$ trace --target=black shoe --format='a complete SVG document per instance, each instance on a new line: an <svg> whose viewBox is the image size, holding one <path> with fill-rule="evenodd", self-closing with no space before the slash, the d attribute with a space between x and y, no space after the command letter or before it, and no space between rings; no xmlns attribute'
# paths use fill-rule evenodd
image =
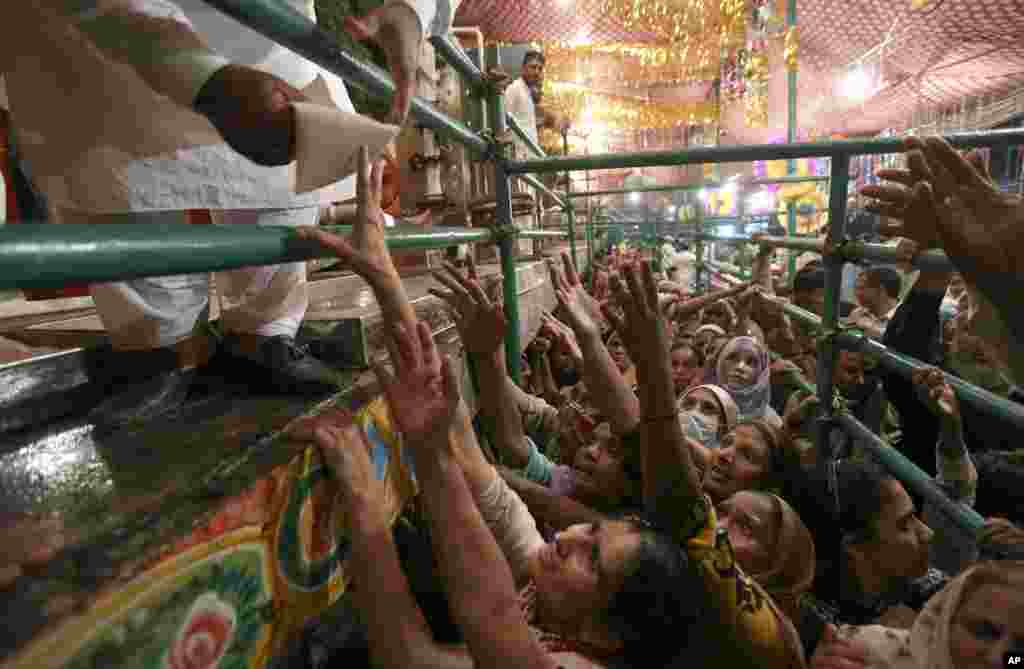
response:
<svg viewBox="0 0 1024 669"><path fill-rule="evenodd" d="M237 335L227 334L221 342L221 352L237 362L248 363L250 372L252 363L258 366L258 371L263 378L258 379L269 384L273 389L281 392L308 395L329 394L340 390L338 373L310 354L307 348L297 344L293 338L284 335L263 337L257 356L242 352Z"/></svg>
<svg viewBox="0 0 1024 669"><path fill-rule="evenodd" d="M103 351L95 358L91 372L107 397L88 414L88 418L99 430L110 430L136 422L143 422L178 409L185 400L196 376L196 370L178 370L178 357L172 349L154 349L142 351Z"/></svg>

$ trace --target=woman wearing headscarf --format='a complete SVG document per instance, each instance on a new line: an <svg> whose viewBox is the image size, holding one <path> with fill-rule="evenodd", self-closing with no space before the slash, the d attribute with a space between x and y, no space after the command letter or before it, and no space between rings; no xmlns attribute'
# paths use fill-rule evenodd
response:
<svg viewBox="0 0 1024 669"><path fill-rule="evenodd" d="M727 389L739 408L739 421L763 417L776 427L782 428L782 420L770 405L771 392L769 355L765 347L752 337L736 337L729 341L719 354L714 368L715 374L712 383Z"/></svg>
<svg viewBox="0 0 1024 669"><path fill-rule="evenodd" d="M840 666L870 669L967 669L1012 666L1010 658L1024 657L1024 561L982 562L967 570L930 599L909 630L900 630L876 625L863 627L846 626L830 632L813 657L811 667L829 669Z"/></svg>
<svg viewBox="0 0 1024 669"><path fill-rule="evenodd" d="M720 524L727 529L738 563L750 577L757 581L791 620L797 620L799 615L799 597L809 590L814 580L816 564L814 543L811 534L794 509L778 495L753 491L742 491L733 495L716 506Z"/></svg>
<svg viewBox="0 0 1024 669"><path fill-rule="evenodd" d="M684 392L677 402L679 417L687 442L693 452L695 465L703 474L712 460L712 451L718 448L722 439L733 430L737 422L738 408L727 390L715 385L702 384L691 388Z"/></svg>

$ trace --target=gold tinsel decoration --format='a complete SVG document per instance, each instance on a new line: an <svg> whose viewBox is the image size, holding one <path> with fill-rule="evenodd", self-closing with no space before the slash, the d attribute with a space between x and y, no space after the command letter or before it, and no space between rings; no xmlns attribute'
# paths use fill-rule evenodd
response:
<svg viewBox="0 0 1024 669"><path fill-rule="evenodd" d="M785 34L784 43L784 63L787 71L796 71L798 68L798 57L799 43L797 27L792 25Z"/></svg>
<svg viewBox="0 0 1024 669"><path fill-rule="evenodd" d="M744 115L746 126L753 128L765 128L768 124L768 116L767 95L759 92L755 93L751 92L746 95L744 99Z"/></svg>
<svg viewBox="0 0 1024 669"><path fill-rule="evenodd" d="M669 128L687 124L701 124L717 122L720 112L714 102L659 103L631 97L598 93L581 86L547 80L544 85L544 102L547 107L567 116L577 124L585 109L594 124L615 130L649 128L656 129Z"/></svg>
<svg viewBox="0 0 1024 669"><path fill-rule="evenodd" d="M719 66L717 48L707 42L694 39L683 45L611 43L599 43L583 45L571 45L556 43L545 44L543 48L546 58L546 76L557 81L575 81L597 87L607 86L645 88L653 86L680 86L696 81L706 81L715 78Z"/></svg>
<svg viewBox="0 0 1024 669"><path fill-rule="evenodd" d="M602 18L609 18L628 32L653 34L659 41L665 41L677 45L688 41L694 38L703 40L712 17L709 16L708 0L604 0L600 9Z"/></svg>
<svg viewBox="0 0 1024 669"><path fill-rule="evenodd" d="M720 0L719 8L720 16L720 46L727 49L741 46L745 43L747 35L747 24L750 13L747 0Z"/></svg>

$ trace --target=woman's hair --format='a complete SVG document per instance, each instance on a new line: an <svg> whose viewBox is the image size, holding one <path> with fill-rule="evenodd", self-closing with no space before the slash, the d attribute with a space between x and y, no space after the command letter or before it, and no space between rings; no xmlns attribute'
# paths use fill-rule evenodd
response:
<svg viewBox="0 0 1024 669"><path fill-rule="evenodd" d="M806 471L800 480L791 479L792 486L788 491L787 497L814 537L817 549L818 567L814 591L824 598L836 598L841 579L845 577L845 547L850 541L857 542L870 541L877 536L877 520L883 503L883 482L894 478L879 465L869 461L844 461L836 464L836 493L832 493L818 470ZM838 513L836 507L836 496L839 504Z"/></svg>
<svg viewBox="0 0 1024 669"><path fill-rule="evenodd" d="M640 520L627 517L640 531L640 542L637 551L627 562L621 586L612 595L603 620L615 638L623 643L630 666L662 666L688 645L689 632L705 615L707 595L702 579L690 562L686 553L669 535L655 531Z"/></svg>

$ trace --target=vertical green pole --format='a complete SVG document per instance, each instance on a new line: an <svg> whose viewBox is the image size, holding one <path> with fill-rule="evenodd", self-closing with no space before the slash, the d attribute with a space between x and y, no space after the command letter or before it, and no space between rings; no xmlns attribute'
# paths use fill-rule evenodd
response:
<svg viewBox="0 0 1024 669"><path fill-rule="evenodd" d="M831 158L829 223L826 252L823 258L825 269L825 293L822 331L824 335L819 344L816 379L819 397L824 407L826 416L831 419L834 415L833 394L834 368L837 352L832 336L837 331L841 305L840 291L845 260L841 254L829 250L845 238L846 205L848 192L850 155L840 154ZM830 438L831 429L826 422L818 434L818 465L825 476L838 507L838 501L835 476L835 455Z"/></svg>
<svg viewBox="0 0 1024 669"><path fill-rule="evenodd" d="M566 198L565 196L570 249L570 253L573 263L577 268L577 272L579 272L576 243L575 222L574 207L571 199L569 195L572 191L571 173L567 171L566 174ZM568 131L562 133L564 155L569 156Z"/></svg>
<svg viewBox="0 0 1024 669"><path fill-rule="evenodd" d="M504 168L504 153L499 146L498 156L495 162L495 191L496 203L495 222L498 232L497 242L503 279L504 314L507 320L505 344L508 372L514 382L518 383L520 379L520 351L518 286L516 272L516 260L518 248L517 230L512 219L511 190L510 179ZM503 100L500 94L495 94L490 99L490 112L496 139L500 142L506 133L505 113Z"/></svg>
<svg viewBox="0 0 1024 669"><path fill-rule="evenodd" d="M788 111L787 124L787 142L792 143L796 142L797 128L797 71L793 69L787 72L787 107ZM788 202L787 207L787 234L792 237L797 233L796 218L796 208L794 202ZM797 15L796 0L787 0L787 10L786 23L788 28L796 27ZM796 256L795 251L787 251L789 259L788 266L788 276L791 282L796 270ZM796 160L788 160L787 172L790 176L796 174Z"/></svg>

